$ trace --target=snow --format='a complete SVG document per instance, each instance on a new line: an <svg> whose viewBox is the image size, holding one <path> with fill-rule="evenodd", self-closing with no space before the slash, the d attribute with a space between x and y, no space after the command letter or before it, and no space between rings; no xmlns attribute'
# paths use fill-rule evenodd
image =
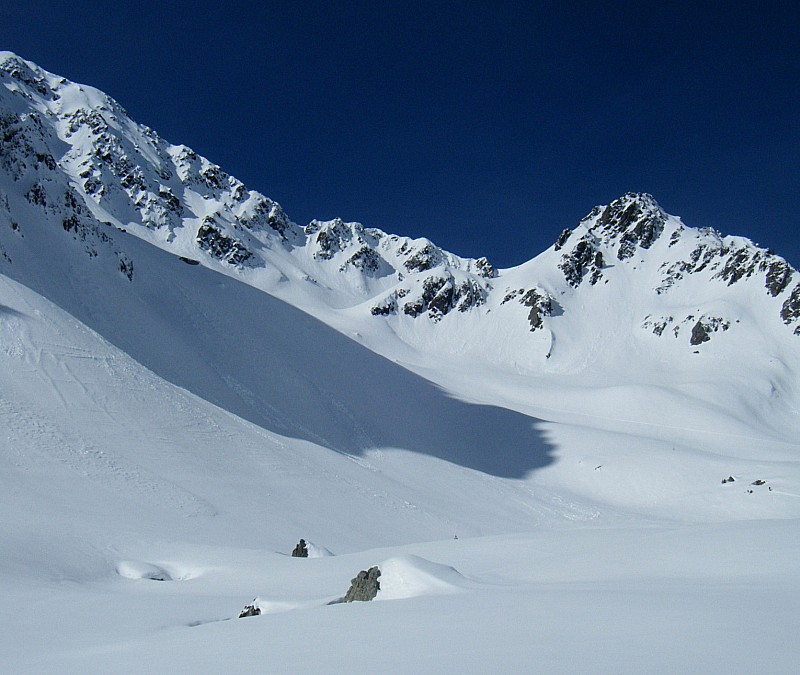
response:
<svg viewBox="0 0 800 675"><path fill-rule="evenodd" d="M284 672L300 668L314 672L795 672L794 618L800 599L799 339L779 321L759 279L729 287L701 273L654 297L664 262L681 260L705 234L688 230L670 247L670 235L684 226L672 216L650 251L603 269L609 284L566 288L553 248L515 270L500 270L485 304L439 318L370 315L372 295L422 279L384 267L385 277L363 278L337 258L326 268L306 245L285 244L273 233L230 229L265 257L265 267L232 268L197 249L193 233L207 215L231 219L230 195L166 179L188 211L176 225L149 230L122 191L100 202L83 193L74 168L93 151L89 140L75 133L72 159L45 179L28 166L18 179L0 170L0 261L0 513L0 670L17 673ZM148 138L102 93L45 75L62 93L61 103L32 97L41 110L107 106L129 151L138 142L149 182L165 157L182 157L182 148ZM661 339L641 326L647 315L684 317L701 311L731 318L731 328L696 348L688 343L691 325ZM503 303L505 290L535 287L553 294L560 308L533 334L518 299ZM341 604L352 577L375 564L382 570L376 602ZM99 228L83 238L62 227L64 193L71 185L86 203L82 217ZM352 235L378 237L387 261L404 261L400 249L428 244L341 223ZM467 280L470 262L442 253L445 263L429 271ZM45 182L50 206L43 209L23 197L36 180ZM64 129L55 122L39 143L64 143ZM15 84L0 88L0 104L18 107ZM308 559L288 555L301 536L307 541ZM134 262L132 280L120 272L121 255ZM208 161L182 166L189 180ZM252 602L262 615L236 618Z"/></svg>

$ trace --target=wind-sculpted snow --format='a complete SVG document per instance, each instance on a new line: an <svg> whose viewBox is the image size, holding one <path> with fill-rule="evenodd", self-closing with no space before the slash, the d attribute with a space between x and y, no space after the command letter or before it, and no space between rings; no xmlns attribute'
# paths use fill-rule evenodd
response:
<svg viewBox="0 0 800 675"><path fill-rule="evenodd" d="M467 580L453 567L436 563L414 555L407 555L386 560L378 565L381 572L381 589L376 600L391 600L409 598L418 596L456 593L464 589L468 584Z"/></svg>

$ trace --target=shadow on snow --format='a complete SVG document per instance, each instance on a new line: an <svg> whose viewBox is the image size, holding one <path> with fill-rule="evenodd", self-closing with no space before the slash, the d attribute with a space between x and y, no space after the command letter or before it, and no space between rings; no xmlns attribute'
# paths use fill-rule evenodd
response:
<svg viewBox="0 0 800 675"><path fill-rule="evenodd" d="M518 478L553 461L550 448L535 427L535 419L499 407L471 404L452 398L435 385L372 352L293 307L247 285L199 266L189 267L174 257L128 236L125 241L136 262L135 280L79 287L73 274L70 289L56 283L37 289L161 377L238 416L278 434L310 441L342 453L358 455L371 448L398 448L428 455L495 476Z"/></svg>

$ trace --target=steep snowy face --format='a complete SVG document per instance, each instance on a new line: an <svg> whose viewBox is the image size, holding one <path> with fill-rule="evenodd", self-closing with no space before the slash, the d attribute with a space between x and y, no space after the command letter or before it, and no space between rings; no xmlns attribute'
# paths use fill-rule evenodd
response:
<svg viewBox="0 0 800 675"><path fill-rule="evenodd" d="M54 238L73 240L82 251L91 258L101 257L105 263L110 260L119 273L131 281L134 273L132 261L116 243L107 224L100 222L86 203L84 196L61 166L70 149L59 137L54 121L55 115L45 104L60 105L63 97L51 87L51 81L35 71L17 57L6 56L0 60L0 77L5 86L0 88L0 258L9 267L14 260L13 250L23 247L29 223L47 227ZM40 102L41 106L32 105L34 101Z"/></svg>
<svg viewBox="0 0 800 675"><path fill-rule="evenodd" d="M33 151L48 158L48 169L64 174L76 197L97 220L136 230L136 234L154 242L173 243L189 250L197 250L233 266L256 262L251 249L258 245L259 233L267 232L279 241L287 241L291 233L290 222L279 206L259 193L247 190L243 184L185 146L172 146L147 127L134 123L120 105L98 90L67 81L44 71L8 52L0 54L0 74L5 142L3 152L12 164L30 164L32 145L39 141L42 149ZM9 172L15 183L23 178L19 165ZM35 194L47 191L39 180L32 187ZM17 139L9 146L11 132Z"/></svg>
<svg viewBox="0 0 800 675"><path fill-rule="evenodd" d="M325 222L313 221L304 228L292 222L277 203L248 188L221 168L183 145L170 145L148 127L134 123L118 103L100 91L55 76L8 52L0 52L0 98L3 166L15 187L30 195L29 202L63 212L64 218L72 218L76 208L96 221L122 229L174 253L230 273L249 272L248 281L267 290L280 292L270 282L292 280L297 295L320 299L326 304L339 308L367 302L373 315L401 314L414 317L424 315L435 321L453 310L464 311L484 303L495 270L485 259L464 260L445 252L426 239L412 240L337 219ZM70 193L69 204L53 192L52 182Z"/></svg>

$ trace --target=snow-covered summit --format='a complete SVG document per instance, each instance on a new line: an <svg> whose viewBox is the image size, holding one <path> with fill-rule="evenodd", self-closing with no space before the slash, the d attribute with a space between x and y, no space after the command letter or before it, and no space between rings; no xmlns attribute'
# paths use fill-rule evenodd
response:
<svg viewBox="0 0 800 675"><path fill-rule="evenodd" d="M736 285L748 287L749 303L759 305L772 314L771 322L778 318L800 336L800 281L795 270L782 258L771 251L762 249L746 238L725 236L715 230L686 227L680 220L665 213L651 195L628 193L609 205L595 207L574 230L564 230L552 249L562 254L558 265L568 286L577 288L586 282L589 286L617 281L614 268L621 266L637 271L640 291L650 294L656 304L660 295L678 297L687 292L691 298L696 297L695 287L700 283L706 286L705 294L731 299L740 294L740 289L728 289ZM701 342L709 337L703 330Z"/></svg>

